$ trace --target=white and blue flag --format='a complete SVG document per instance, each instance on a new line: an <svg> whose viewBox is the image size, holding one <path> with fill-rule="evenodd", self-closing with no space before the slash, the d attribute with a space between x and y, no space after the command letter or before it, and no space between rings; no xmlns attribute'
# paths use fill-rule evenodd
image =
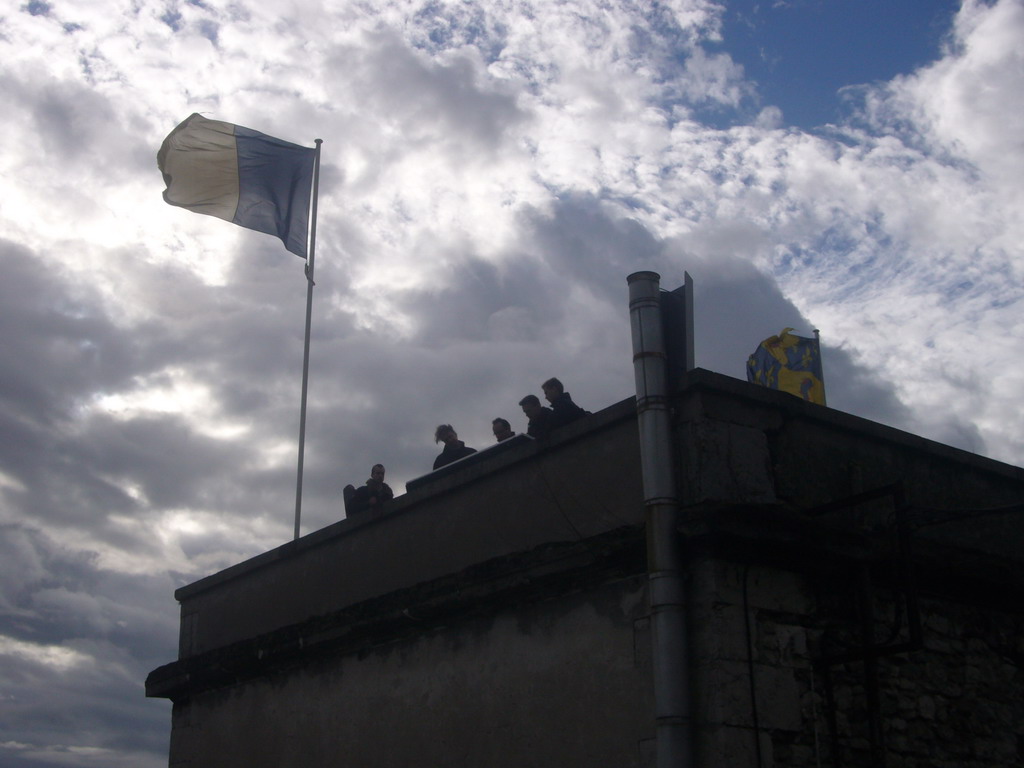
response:
<svg viewBox="0 0 1024 768"><path fill-rule="evenodd" d="M192 114L168 135L158 152L157 161L167 186L163 196L166 202L195 212L214 216L244 227L279 237L289 251L303 258L307 258L307 235L315 150L278 139L250 129Z"/></svg>

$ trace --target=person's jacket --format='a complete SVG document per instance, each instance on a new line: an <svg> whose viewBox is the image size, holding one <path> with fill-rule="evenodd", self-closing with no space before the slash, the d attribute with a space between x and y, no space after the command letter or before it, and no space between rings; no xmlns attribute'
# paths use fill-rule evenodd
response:
<svg viewBox="0 0 1024 768"><path fill-rule="evenodd" d="M527 434L531 437L538 440L546 438L551 428L551 424L552 412L550 408L542 407L534 417L529 420L528 425Z"/></svg>
<svg viewBox="0 0 1024 768"><path fill-rule="evenodd" d="M348 505L351 514L357 514L375 508L379 508L384 502L389 501L393 498L393 491L387 483L380 483L379 487L373 480L368 480L366 484L355 490Z"/></svg>
<svg viewBox="0 0 1024 768"><path fill-rule="evenodd" d="M437 457L433 465L434 470L438 469L466 456L476 453L476 449L466 446L464 442L459 440L455 440L445 444L443 451Z"/></svg>
<svg viewBox="0 0 1024 768"><path fill-rule="evenodd" d="M555 397L551 403L551 407L552 415L549 421L549 429L553 430L573 422L588 414L587 412L573 402L568 392L563 392Z"/></svg>

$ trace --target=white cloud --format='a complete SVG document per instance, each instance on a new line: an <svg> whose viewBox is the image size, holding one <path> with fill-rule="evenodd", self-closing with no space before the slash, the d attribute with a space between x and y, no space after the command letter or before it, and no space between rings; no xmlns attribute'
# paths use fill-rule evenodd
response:
<svg viewBox="0 0 1024 768"><path fill-rule="evenodd" d="M144 377L137 378L132 389L126 391L97 394L91 407L83 408L83 417L88 418L92 410L109 414L118 420L129 421L153 413L179 415L189 422L197 433L220 439L243 439L251 430L251 424L231 420L222 414L209 387L192 379L188 371L178 366L171 366Z"/></svg>
<svg viewBox="0 0 1024 768"><path fill-rule="evenodd" d="M992 246L1015 250L1024 236L1024 219L1019 212L1024 201L1024 189L1019 180L1024 177L1024 55L1019 43L1024 30L1024 5L1018 0L1002 0L992 5L975 0L967 0L957 20L949 55L929 68L894 82L887 99L883 98L880 105L885 117L893 111L912 120L924 139L953 158L970 164L980 175L979 181L992 196L984 215L993 218L1002 231L994 233ZM1017 259L1015 277L1021 277L1020 263Z"/></svg>
<svg viewBox="0 0 1024 768"><path fill-rule="evenodd" d="M71 648L27 642L0 635L0 655L13 656L23 661L41 665L62 672L94 663L94 659L87 655Z"/></svg>

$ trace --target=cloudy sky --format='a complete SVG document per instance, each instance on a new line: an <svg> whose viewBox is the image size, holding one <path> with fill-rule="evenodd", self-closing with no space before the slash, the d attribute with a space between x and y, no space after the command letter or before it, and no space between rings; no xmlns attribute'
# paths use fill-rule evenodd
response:
<svg viewBox="0 0 1024 768"><path fill-rule="evenodd" d="M525 428L516 401L556 374L582 406L596 411L633 393L625 276L652 268L674 289L688 270L697 286L697 365L739 378L757 342L789 325L805 336L821 329L830 406L1018 465L1022 451L1024 205L1024 4L1021 0L663 0L186 0L16 0L0 10L0 186L0 764L14 768L165 766L171 707L142 697L145 674L176 656L177 587L287 541L292 531L306 286L300 261L271 237L165 205L155 155L165 134L193 111L309 146L323 139L302 531L313 531L341 518L341 486L366 480L371 463L382 461L397 492L432 465L434 425L450 421L471 446L491 443L489 421L500 415Z"/></svg>

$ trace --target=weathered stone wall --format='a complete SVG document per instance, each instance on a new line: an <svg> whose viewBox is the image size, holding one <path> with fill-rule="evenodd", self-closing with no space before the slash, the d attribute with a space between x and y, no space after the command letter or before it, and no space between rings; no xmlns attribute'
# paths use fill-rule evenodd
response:
<svg viewBox="0 0 1024 768"><path fill-rule="evenodd" d="M692 576L695 677L699 718L697 764L799 768L826 766L872 766L870 718L864 660L822 665L823 656L860 648L861 639L855 579L830 579L767 567L706 560L696 565ZM887 768L1003 768L1024 765L1024 618L1020 605L992 603L973 605L933 596L921 600L923 647L878 658L880 756ZM907 639L904 599L887 588L873 589L874 641ZM758 764L750 680L752 669L760 730L760 760Z"/></svg>
<svg viewBox="0 0 1024 768"><path fill-rule="evenodd" d="M883 737L888 767L899 768L999 768L1024 765L1024 676L1020 670L1024 657L1024 616L988 606L984 608L928 599L922 604L924 646L921 650L879 659ZM865 706L861 663L836 668L836 716L840 738L840 755L844 765L863 764L868 745L863 722L857 722Z"/></svg>

